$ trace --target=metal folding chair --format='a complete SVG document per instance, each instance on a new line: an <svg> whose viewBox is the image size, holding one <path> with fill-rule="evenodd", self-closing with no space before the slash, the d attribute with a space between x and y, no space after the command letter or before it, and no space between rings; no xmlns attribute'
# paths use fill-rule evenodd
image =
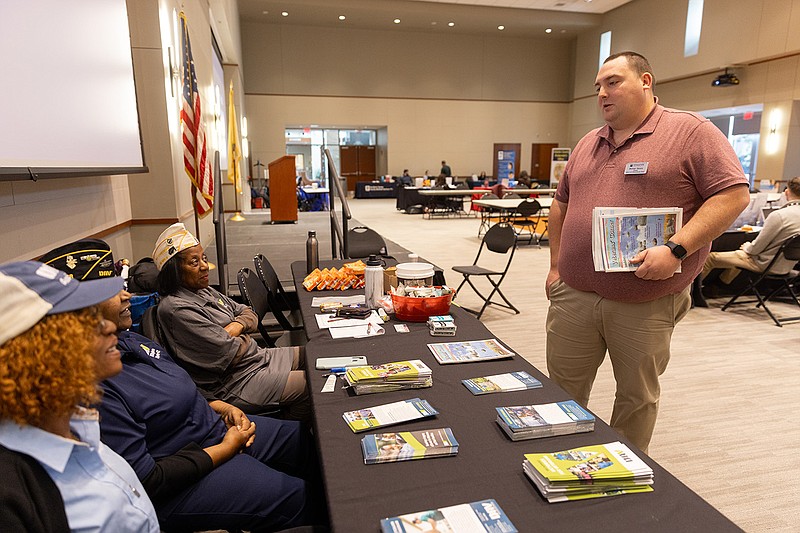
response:
<svg viewBox="0 0 800 533"><path fill-rule="evenodd" d="M528 199L521 202L516 211L508 220L514 227L519 241L521 236L526 235L525 231L527 228L528 243L540 246L540 240L545 231L543 231L541 235L536 233L536 229L542 220L542 208L540 203L534 199Z"/></svg>
<svg viewBox="0 0 800 533"><path fill-rule="evenodd" d="M491 304L511 310L516 314L521 313L505 296L499 288L508 271L516 249L517 236L512 226L504 223L498 223L491 227L484 236L473 264L468 266L452 266L453 270L461 274L464 278L456 291L457 298L466 282L483 301L483 305L479 311L468 309L464 310L475 314L479 320L486 308ZM484 250L497 254L505 255L507 259L505 266L501 271L482 267L478 263ZM485 277L491 285L492 289L488 296L484 296L474 284L472 277ZM496 293L506 304L497 302L492 300Z"/></svg>
<svg viewBox="0 0 800 533"><path fill-rule="evenodd" d="M760 272L755 272L743 268L748 278L747 286L735 295L722 307L722 311L727 310L731 305L758 302L756 308L762 307L778 327L782 327L783 323L800 321L800 316L785 318L777 318L767 306L767 302L785 291L790 299L800 308L800 301L796 289L800 281L800 272L795 269L785 274L773 274L772 269L781 256L794 261L800 261L800 233L786 240L781 246L776 254L764 270ZM736 301L742 296L750 292L754 295L755 299L740 301ZM764 296L761 291L769 284L774 285Z"/></svg>

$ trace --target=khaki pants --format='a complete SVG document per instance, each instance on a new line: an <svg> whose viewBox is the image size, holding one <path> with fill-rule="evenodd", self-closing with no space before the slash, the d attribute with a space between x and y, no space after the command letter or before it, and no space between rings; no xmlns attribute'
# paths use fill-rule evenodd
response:
<svg viewBox="0 0 800 533"><path fill-rule="evenodd" d="M558 279L550 288L550 304L547 320L547 364L550 377L561 386L579 403L586 407L597 371L608 350L617 386L615 401L610 425L647 453L657 415L660 392L659 377L665 370L669 361L671 336L675 325L683 318L691 307L689 286L679 294L665 296L654 301L636 304L618 302L602 298L597 293L577 291Z"/></svg>
<svg viewBox="0 0 800 533"><path fill-rule="evenodd" d="M729 284L737 277L740 272L740 268L758 272L762 270L753 260L751 256L742 250L734 250L736 251L711 252L704 263L701 279L704 279L714 268L722 268L727 269L720 275L720 279L724 284Z"/></svg>

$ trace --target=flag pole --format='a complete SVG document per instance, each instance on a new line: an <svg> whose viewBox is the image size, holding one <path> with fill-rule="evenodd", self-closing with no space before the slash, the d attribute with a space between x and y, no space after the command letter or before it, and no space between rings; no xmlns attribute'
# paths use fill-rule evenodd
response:
<svg viewBox="0 0 800 533"><path fill-rule="evenodd" d="M193 214L195 229L195 234L198 241L200 238L199 217L198 213L196 200L195 200L197 192L197 188L192 182L191 188L192 202L193 210Z"/></svg>
<svg viewBox="0 0 800 533"><path fill-rule="evenodd" d="M231 80L229 85L228 108L229 112L228 121L228 178L232 181L234 186L235 206L235 213L229 220L238 222L245 220L240 211L239 204L239 198L241 190L239 161L242 155L240 148L241 146L238 137L238 127L237 129L238 118L235 111L234 99L233 80ZM245 125L244 124L242 136L246 137Z"/></svg>

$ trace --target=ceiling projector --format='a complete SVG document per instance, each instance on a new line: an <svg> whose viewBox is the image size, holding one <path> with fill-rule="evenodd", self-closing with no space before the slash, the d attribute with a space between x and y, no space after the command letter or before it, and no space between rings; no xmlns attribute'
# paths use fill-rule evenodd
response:
<svg viewBox="0 0 800 533"><path fill-rule="evenodd" d="M729 86L738 85L741 81L732 73L727 73L727 72L719 76L713 80L711 85L714 87Z"/></svg>

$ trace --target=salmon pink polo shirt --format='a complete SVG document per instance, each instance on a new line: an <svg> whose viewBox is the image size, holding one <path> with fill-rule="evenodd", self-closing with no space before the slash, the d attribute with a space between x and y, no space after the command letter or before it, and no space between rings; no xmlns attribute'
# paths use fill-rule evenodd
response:
<svg viewBox="0 0 800 533"><path fill-rule="evenodd" d="M711 244L693 253L682 262L681 272L665 280L654 281L637 278L634 272L595 272L592 258L592 211L594 207L683 207L683 225L691 219L706 199L729 187L748 183L736 154L725 136L708 120L694 113L666 108L659 106L656 99L656 107L633 134L619 147L613 146L611 130L607 125L590 132L580 140L571 155L555 196L557 201L568 204L562 227L558 264L560 278L573 289L595 293L611 300L634 303L651 301L666 295L681 292L701 270ZM629 163L640 170L646 164L644 173L625 172Z"/></svg>

